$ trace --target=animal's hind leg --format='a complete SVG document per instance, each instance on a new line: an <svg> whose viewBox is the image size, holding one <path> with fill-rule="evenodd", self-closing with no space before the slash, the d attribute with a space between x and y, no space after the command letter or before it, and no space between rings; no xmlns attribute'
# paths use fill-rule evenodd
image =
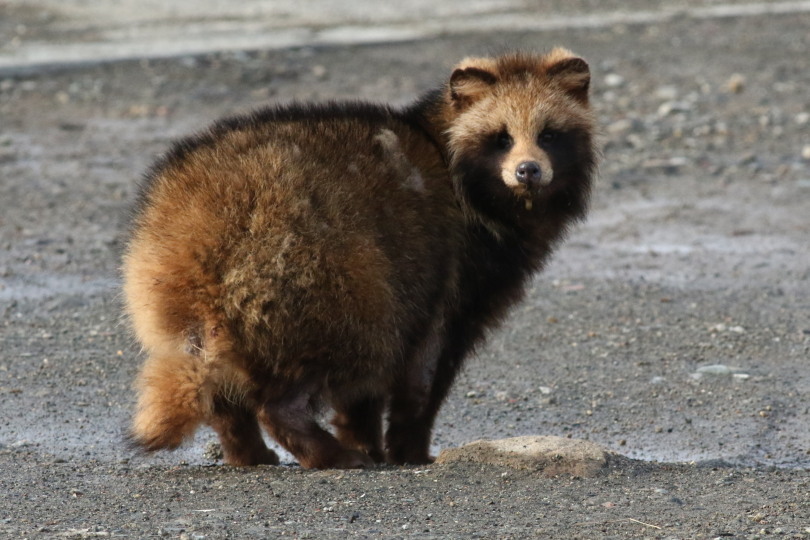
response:
<svg viewBox="0 0 810 540"><path fill-rule="evenodd" d="M346 448L333 436L319 426L315 420L311 404L312 394L301 386L285 384L273 385L278 388L286 388L287 392L265 397L258 413L259 420L268 432L285 448L292 453L303 468L360 468L372 466L373 462L364 452Z"/></svg>
<svg viewBox="0 0 810 540"><path fill-rule="evenodd" d="M349 403L334 403L335 413L332 423L337 429L337 438L344 446L363 451L377 463L384 462L385 458L382 448L382 413L385 402L379 398L368 397Z"/></svg>
<svg viewBox="0 0 810 540"><path fill-rule="evenodd" d="M210 424L218 435L222 447L225 463L236 466L250 466L262 464L278 465L279 461L278 455L266 446L254 411L247 408L243 405L229 401L223 397L219 396L214 401L212 418Z"/></svg>

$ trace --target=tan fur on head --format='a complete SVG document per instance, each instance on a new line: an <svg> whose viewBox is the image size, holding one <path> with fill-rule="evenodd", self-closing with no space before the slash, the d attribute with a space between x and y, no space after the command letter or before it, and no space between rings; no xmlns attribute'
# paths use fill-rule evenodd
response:
<svg viewBox="0 0 810 540"><path fill-rule="evenodd" d="M457 64L450 79L450 88L452 97L464 105L485 95L487 90L497 82L503 82L518 75L529 73L535 76L548 78L563 88L579 101L587 102L587 96L590 80L590 73L587 63L568 49L558 47L553 49L547 54L539 57L517 53L497 58L469 57Z"/></svg>
<svg viewBox="0 0 810 540"><path fill-rule="evenodd" d="M593 120L587 105L587 94L590 77L586 62L565 48L556 48L546 55L536 56L517 53L497 58L470 57L458 64L450 80L450 99L462 102L458 117L446 119L451 137L451 151L480 144L480 134L494 131L507 124L517 132L529 138L516 140L516 146L510 158L519 163L522 156L540 162L548 159L536 147L534 137L546 126L562 129L582 128L591 131Z"/></svg>
<svg viewBox="0 0 810 540"><path fill-rule="evenodd" d="M497 72L497 62L495 59L486 57L466 57L455 66L455 70L464 70L468 68L474 68L495 73Z"/></svg>
<svg viewBox="0 0 810 540"><path fill-rule="evenodd" d="M509 71L508 66L514 63L516 59L527 60L535 68L537 72L547 71L550 67L563 61L580 58L567 48L560 47L556 47L544 55L540 56L518 53L508 54L498 58L482 57L468 57L464 59L455 66L454 70L465 70L469 68L473 68L484 71L488 71L497 77L507 71Z"/></svg>
<svg viewBox="0 0 810 540"><path fill-rule="evenodd" d="M525 210L531 210L534 206L531 201L537 196L538 191L551 185L555 179L554 163L547 149L540 144L539 137L543 131L569 132L577 130L588 132L593 131L593 119L588 104L588 91L590 75L587 63L567 49L557 48L542 56L520 53L509 54L496 58L468 57L458 64L452 74L448 87L447 99L454 103L456 116L447 119L450 155L455 164L474 155L486 144L485 138L504 131L514 143L498 157L498 169L503 184L514 192L515 197L523 200ZM536 163L543 173L529 186L516 177L517 168L524 162Z"/></svg>
<svg viewBox="0 0 810 540"><path fill-rule="evenodd" d="M546 56L547 62L546 73L555 77L561 86L578 100L584 103L588 103L588 92L590 84L590 73L589 68L586 62L566 49L560 48L556 48Z"/></svg>
<svg viewBox="0 0 810 540"><path fill-rule="evenodd" d="M544 60L547 66L549 66L564 60L577 57L573 52L566 48L557 46L559 47L555 47L550 51L544 55Z"/></svg>

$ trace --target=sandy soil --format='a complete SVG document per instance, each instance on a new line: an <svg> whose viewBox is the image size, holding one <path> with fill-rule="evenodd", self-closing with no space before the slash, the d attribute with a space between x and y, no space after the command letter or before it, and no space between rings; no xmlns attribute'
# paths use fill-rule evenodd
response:
<svg viewBox="0 0 810 540"><path fill-rule="evenodd" d="M148 61L127 61L0 74L0 491L0 537L168 536L173 537L386 537L463 538L590 537L619 538L810 537L810 249L810 49L810 14L698 19L683 16L665 22L560 31L468 34L391 44L237 52ZM459 57L513 47L543 50L560 42L588 58L594 71L593 99L602 123L605 159L589 222L577 229L510 320L470 362L441 413L434 439L436 450L485 437L549 434L593 440L631 459L617 459L597 478L546 478L527 472L477 464L309 473L291 465L235 470L205 456L212 433L202 431L193 444L173 454L135 455L120 440L134 400L130 387L140 356L119 316L117 264L139 175L171 139L200 128L214 118L274 101L360 98L405 103L440 81Z"/></svg>

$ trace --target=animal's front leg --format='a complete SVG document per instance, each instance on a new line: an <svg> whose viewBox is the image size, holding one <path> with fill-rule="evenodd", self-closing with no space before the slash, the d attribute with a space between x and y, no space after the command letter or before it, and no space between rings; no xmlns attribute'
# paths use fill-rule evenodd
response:
<svg viewBox="0 0 810 540"><path fill-rule="evenodd" d="M444 334L442 325L437 325L433 330L420 354L406 371L405 380L393 389L389 413L386 441L387 461L396 464L423 464L432 463L434 459L429 452L432 430L436 416L451 386L463 358L464 348L444 344Z"/></svg>
<svg viewBox="0 0 810 540"><path fill-rule="evenodd" d="M348 448L352 448L363 451L377 463L385 461L385 457L382 448L382 414L384 402L381 398L368 397L348 403L334 403L335 415L332 421L337 430L337 437L341 444Z"/></svg>
<svg viewBox="0 0 810 540"><path fill-rule="evenodd" d="M395 464L425 464L432 463L434 459L429 452L432 428L438 408L432 411L428 411L423 403L408 396L400 394L395 396L391 402L385 441L387 462Z"/></svg>

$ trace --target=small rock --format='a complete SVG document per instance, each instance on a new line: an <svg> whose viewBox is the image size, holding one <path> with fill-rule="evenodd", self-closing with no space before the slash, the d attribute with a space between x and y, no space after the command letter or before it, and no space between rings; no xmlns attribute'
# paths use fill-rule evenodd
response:
<svg viewBox="0 0 810 540"><path fill-rule="evenodd" d="M798 113L795 117L795 122L799 125L804 125L810 122L810 113L806 112L800 112L802 113Z"/></svg>
<svg viewBox="0 0 810 540"><path fill-rule="evenodd" d="M180 59L180 64L184 67L191 69L198 68L199 63L196 57L191 56L187 56Z"/></svg>
<svg viewBox="0 0 810 540"><path fill-rule="evenodd" d="M733 373L732 369L728 366L721 364L712 365L702 366L697 369L696 372L701 374L712 375L730 375Z"/></svg>
<svg viewBox="0 0 810 540"><path fill-rule="evenodd" d="M805 145L802 149L801 151L801 155L802 159L810 161L810 145Z"/></svg>
<svg viewBox="0 0 810 540"><path fill-rule="evenodd" d="M624 118L615 121L608 125L606 129L609 134L639 133L645 131L645 127L643 122L637 118Z"/></svg>
<svg viewBox="0 0 810 540"><path fill-rule="evenodd" d="M657 113L659 117L665 117L670 115L674 113L689 112L692 108L688 103L681 101L665 101L658 107Z"/></svg>
<svg viewBox="0 0 810 540"><path fill-rule="evenodd" d="M220 444L216 441L211 441L206 444L203 455L206 459L213 460L219 460L223 458L223 452Z"/></svg>
<svg viewBox="0 0 810 540"><path fill-rule="evenodd" d="M731 93L738 94L744 90L746 82L746 78L741 74L735 73L728 79L725 85L726 90Z"/></svg>
<svg viewBox="0 0 810 540"><path fill-rule="evenodd" d="M736 379L741 380L747 380L751 376L744 372L741 368L722 364L716 364L714 365L700 366L692 376L693 378L698 379L704 375L715 376L731 376Z"/></svg>
<svg viewBox="0 0 810 540"><path fill-rule="evenodd" d="M312 73L314 77L320 80L325 80L328 76L328 71L326 67L322 65L316 65L312 67Z"/></svg>
<svg viewBox="0 0 810 540"><path fill-rule="evenodd" d="M662 86L656 89L654 96L662 100L671 101L676 99L678 95L678 90L676 86L672 85L668 85L666 86Z"/></svg>
<svg viewBox="0 0 810 540"><path fill-rule="evenodd" d="M581 477L592 477L599 473L607 464L612 453L600 446L589 441L550 436L524 436L497 440L479 440L457 448L449 448L442 451L436 460L436 464L448 464L456 462L470 462L512 467L518 469L540 471L546 476L565 474Z"/></svg>
<svg viewBox="0 0 810 540"><path fill-rule="evenodd" d="M628 119L620 119L608 125L606 129L608 133L613 134L617 134L624 133L630 131L633 125L632 120Z"/></svg>
<svg viewBox="0 0 810 540"><path fill-rule="evenodd" d="M642 167L645 169L652 169L659 170L666 174L674 174L682 167L689 164L689 159L682 156L674 156L670 158L660 159L649 159L642 163Z"/></svg>
<svg viewBox="0 0 810 540"><path fill-rule="evenodd" d="M614 73L610 73L605 76L604 81L605 86L611 88L616 88L622 86L626 80L621 75Z"/></svg>
<svg viewBox="0 0 810 540"><path fill-rule="evenodd" d="M654 376L650 381L650 383L655 385L662 384L666 382L665 378L661 376Z"/></svg>

